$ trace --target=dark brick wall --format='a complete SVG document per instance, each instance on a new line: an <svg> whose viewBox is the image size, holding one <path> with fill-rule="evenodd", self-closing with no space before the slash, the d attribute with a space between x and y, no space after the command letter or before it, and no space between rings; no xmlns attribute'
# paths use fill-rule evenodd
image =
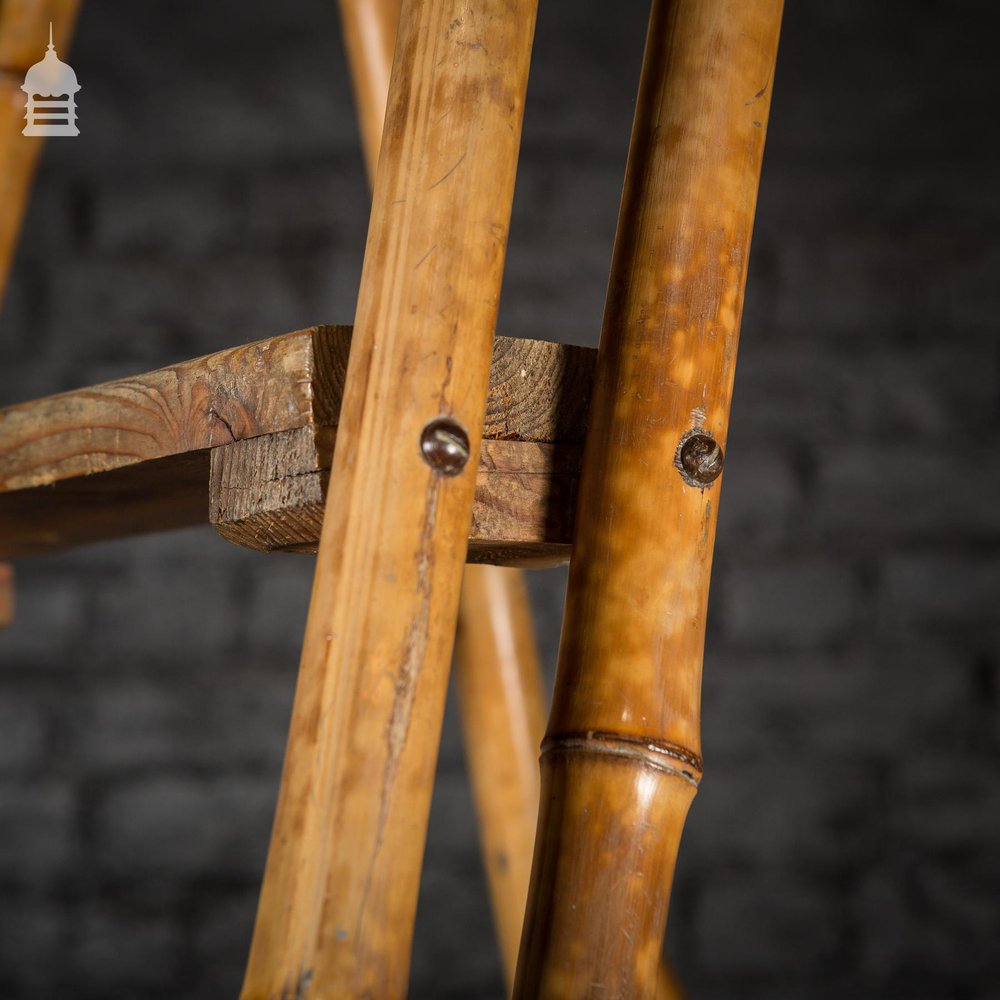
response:
<svg viewBox="0 0 1000 1000"><path fill-rule="evenodd" d="M932 3L789 3L758 215L717 551L703 700L707 778L692 810L679 865L667 945L694 998L1000 998L1000 832L998 342L1000 291L998 83L986 2ZM243 553L202 530L118 543L20 564L18 624L0 637L0 995L7 998L235 997L265 852L311 574L311 560ZM293 3L89 0L71 59L80 77L80 138L49 143L0 327L0 402L10 402L149 368L311 323L351 319L368 202L332 0ZM542 0L501 324L512 333L593 344L600 318L647 4ZM454 712L448 714L418 919L414 997L499 997L501 989ZM543 651L552 670L565 574L532 574Z"/></svg>

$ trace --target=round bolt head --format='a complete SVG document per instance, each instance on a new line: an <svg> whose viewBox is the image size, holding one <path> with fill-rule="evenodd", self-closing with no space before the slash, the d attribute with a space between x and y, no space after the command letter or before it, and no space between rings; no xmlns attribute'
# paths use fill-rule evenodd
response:
<svg viewBox="0 0 1000 1000"><path fill-rule="evenodd" d="M711 435L703 431L694 430L686 433L679 444L675 464L684 480L691 485L701 488L711 485L723 472L724 458L723 450Z"/></svg>
<svg viewBox="0 0 1000 1000"><path fill-rule="evenodd" d="M442 475L453 476L457 475L465 468L470 456L470 444L467 432L458 422L451 418L441 417L430 421L423 430L420 444L423 457L426 463Z"/></svg>

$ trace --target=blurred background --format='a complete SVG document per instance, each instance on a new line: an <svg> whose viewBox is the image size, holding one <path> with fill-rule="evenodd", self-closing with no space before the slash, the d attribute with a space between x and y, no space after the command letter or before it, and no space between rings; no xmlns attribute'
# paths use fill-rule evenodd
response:
<svg viewBox="0 0 1000 1000"><path fill-rule="evenodd" d="M1000 267L998 76L986 2L795 2L786 10L746 303L713 582L704 692L705 780L686 826L666 944L691 999L857 997L978 999L1000 998L1000 464L998 458ZM11 1000L237 996L277 788L314 560L241 551L203 529L100 546L18 565L18 621L0 636L0 995ZM48 141L0 325L0 405L122 376L300 327L352 320L367 220L367 191L334 1L86 0L69 60L79 75L79 139ZM541 0L499 330L508 334L596 345L648 6L646 0ZM497 998L503 992L454 706L448 707L418 916L412 997ZM566 572L548 569L529 577L549 684L554 666Z"/></svg>

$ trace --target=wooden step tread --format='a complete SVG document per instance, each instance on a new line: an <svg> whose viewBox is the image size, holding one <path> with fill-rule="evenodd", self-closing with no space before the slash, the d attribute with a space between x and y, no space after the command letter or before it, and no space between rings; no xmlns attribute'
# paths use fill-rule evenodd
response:
<svg viewBox="0 0 1000 1000"><path fill-rule="evenodd" d="M107 539L198 524L208 520L229 540L265 551L313 551L317 543L350 343L350 327L321 326L261 341L141 375L0 409L0 558L16 558ZM577 478L596 351L534 340L496 338L470 542L470 560L522 565L558 561L568 555Z"/></svg>

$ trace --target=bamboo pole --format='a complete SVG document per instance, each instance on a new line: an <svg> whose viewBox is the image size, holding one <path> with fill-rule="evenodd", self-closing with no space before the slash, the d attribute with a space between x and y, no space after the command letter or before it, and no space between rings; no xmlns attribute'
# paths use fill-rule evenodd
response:
<svg viewBox="0 0 1000 1000"><path fill-rule="evenodd" d="M508 989L513 985L529 879L539 797L538 750L545 723L544 698L528 596L521 572L486 566L466 566L456 650L456 671L463 727L494 917Z"/></svg>
<svg viewBox="0 0 1000 1000"><path fill-rule="evenodd" d="M341 19L346 50L351 73L367 171L370 180L374 180L381 144L390 77L400 11L400 0L340 0Z"/></svg>
<svg viewBox="0 0 1000 1000"><path fill-rule="evenodd" d="M7 563L0 563L0 631L6 628L13 622L15 606L14 575L13 567Z"/></svg>
<svg viewBox="0 0 1000 1000"><path fill-rule="evenodd" d="M44 142L44 138L23 136L26 94L20 89L27 69L43 58L48 40L49 22L53 23L53 39L58 52L65 58L78 14L80 0L6 0L0 4L0 309L2 305L33 180Z"/></svg>
<svg viewBox="0 0 1000 1000"><path fill-rule="evenodd" d="M653 997L681 828L701 775L699 705L706 604L744 284L780 23L781 0L653 0L604 321L580 491L556 690L542 757L542 806L515 995L534 998Z"/></svg>
<svg viewBox="0 0 1000 1000"><path fill-rule="evenodd" d="M544 694L526 587L521 571L492 566L467 564L460 596L455 664L464 736L494 919L508 991L512 988L527 893L538 808L539 784L537 755L544 729ZM341 15L369 178L375 177L399 13L399 0L340 0Z"/></svg>
<svg viewBox="0 0 1000 1000"><path fill-rule="evenodd" d="M472 8L462 0L408 0L403 5L347 377L282 783L244 988L244 1000L366 996L390 999L406 994L412 927L468 533L535 14L535 0L486 0Z"/></svg>
<svg viewBox="0 0 1000 1000"><path fill-rule="evenodd" d="M79 9L79 0L8 0L0 3L0 313L2 308L34 175L45 139L22 136L26 95L20 88L24 74L31 65L43 58L47 24L53 21L53 37L57 48L65 53L69 46ZM15 602L13 566L0 562L0 630L7 627L13 622Z"/></svg>

